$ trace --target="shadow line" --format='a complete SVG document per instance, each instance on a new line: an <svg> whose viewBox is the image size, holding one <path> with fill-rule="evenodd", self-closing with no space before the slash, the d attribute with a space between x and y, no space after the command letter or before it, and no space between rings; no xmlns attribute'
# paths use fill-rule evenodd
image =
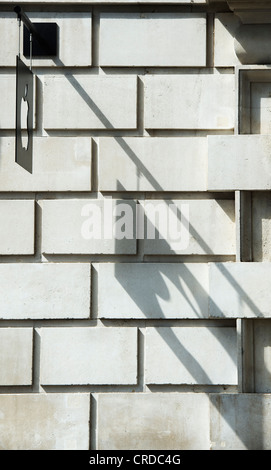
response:
<svg viewBox="0 0 271 470"><path fill-rule="evenodd" d="M166 341L173 352L183 364L192 374L196 381L199 376L210 383L210 378L206 373L201 366L182 345L174 333L170 329L171 333L166 338L159 332L164 340ZM115 129L108 119L86 92L76 78L71 75L65 75L66 79L71 83L81 97L104 125L107 129ZM116 137L117 142L138 167L138 171L141 171L157 191L163 191L163 189L150 172L144 166L137 156L132 150L122 137ZM157 296L161 295L161 292L169 296L169 293L161 275L162 271L161 266L157 281L157 292L152 299L153 309L159 313L161 318L165 318L161 308L157 300ZM240 287L225 268L222 273L227 279L242 295L246 294L246 301L255 312L255 316L261 316L261 313L252 300L247 298L247 294ZM208 295L194 276L185 267L187 279L186 284L192 293L190 285L197 285L197 289L204 291L204 295ZM145 299L143 295L135 298L130 290L129 294L143 312L146 308ZM197 237L201 246L205 249L212 252L205 242L194 229L190 225L192 235ZM180 283L179 279L171 278L171 282L181 291L187 302L191 304L184 291ZM122 283L121 274L117 263L115 266L115 277ZM224 417L235 432L236 430L228 415ZM235 353L232 351L227 351L233 358ZM246 444L243 436L239 436L245 446ZM60 60L57 65L64 65L63 63L59 64ZM179 210L179 219L181 215Z"/></svg>

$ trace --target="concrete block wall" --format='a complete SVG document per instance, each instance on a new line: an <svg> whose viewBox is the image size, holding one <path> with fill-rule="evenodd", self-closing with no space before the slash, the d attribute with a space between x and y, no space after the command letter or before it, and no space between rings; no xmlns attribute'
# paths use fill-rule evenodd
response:
<svg viewBox="0 0 271 470"><path fill-rule="evenodd" d="M0 202L0 445L4 449L86 450L137 449L207 450L212 449L271 449L270 407L271 281L270 249L271 243L270 166L270 67L256 65L243 67L235 52L234 39L240 20L225 3L218 7L204 0L128 1L21 1L32 22L53 21L59 25L59 49L57 58L33 59L35 79L35 121L32 175L15 163L15 110L16 56L18 49L18 25L10 3L0 1ZM127 238L105 237L105 226L113 213L114 222L121 221L124 206L131 214L143 213L143 227L150 221L156 238L137 236L135 223ZM166 212L170 205L177 208L179 225L187 228L186 244L177 246L167 232L160 237L162 229L149 207ZM100 236L95 239L83 237L82 230L91 230L90 207L101 215L95 226ZM183 212L189 215L188 227Z"/></svg>

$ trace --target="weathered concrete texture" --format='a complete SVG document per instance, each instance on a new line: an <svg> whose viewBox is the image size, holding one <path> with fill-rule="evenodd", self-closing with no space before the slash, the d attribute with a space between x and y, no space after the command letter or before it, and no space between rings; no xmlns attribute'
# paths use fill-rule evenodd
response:
<svg viewBox="0 0 271 470"><path fill-rule="evenodd" d="M3 450L88 450L89 446L89 427L90 405L90 395L85 393L67 394L63 393L59 394L49 393L51 394L34 394L0 395L0 448Z"/></svg>
<svg viewBox="0 0 271 470"><path fill-rule="evenodd" d="M271 262L271 197L270 192L261 192L253 192L252 199L252 245L253 261L260 262Z"/></svg>
<svg viewBox="0 0 271 470"><path fill-rule="evenodd" d="M146 339L146 384L237 384L237 344L236 329L229 327L195 327L169 327L147 328Z"/></svg>
<svg viewBox="0 0 271 470"><path fill-rule="evenodd" d="M158 13L102 13L100 21L100 66L206 66L206 14Z"/></svg>
<svg viewBox="0 0 271 470"><path fill-rule="evenodd" d="M150 393L144 394L132 393L98 394L98 421L97 425L98 433L97 437L98 445L98 450L174 450L209 450L209 401L207 395L199 393L194 394L188 393Z"/></svg>
<svg viewBox="0 0 271 470"><path fill-rule="evenodd" d="M205 191L207 187L207 139L201 137L163 138L125 137L108 138L99 138L99 190L104 191L114 191L118 190L137 191Z"/></svg>
<svg viewBox="0 0 271 470"><path fill-rule="evenodd" d="M136 206L135 201L123 200L110 200L107 208L107 202L102 199L62 199L58 200L44 200L39 202L42 209L42 252L49 254L85 254L89 253L98 254L136 254L136 243L135 228ZM123 234L132 238L119 239L121 235L121 230L127 229ZM127 225L118 227L118 220L122 214L122 220L119 225L125 222ZM110 223L112 227L108 234L105 225Z"/></svg>
<svg viewBox="0 0 271 470"><path fill-rule="evenodd" d="M208 136L208 190L212 191L253 190L269 190L271 187L270 175L271 169L271 139L269 135L240 135L236 136Z"/></svg>
<svg viewBox="0 0 271 470"><path fill-rule="evenodd" d="M271 410L271 399L270 395L254 394L223 394L219 395L215 394L210 394L210 400L211 406L210 411L211 427L211 446L212 450L271 450L270 424Z"/></svg>
<svg viewBox="0 0 271 470"><path fill-rule="evenodd" d="M91 189L91 139L88 137L34 137L33 142L33 173L29 174L15 162L15 139L10 137L0 137L0 187L2 191L86 191Z"/></svg>
<svg viewBox="0 0 271 470"><path fill-rule="evenodd" d="M97 384L103 385L120 384L137 384L137 328L98 328L74 327L72 328L43 328L40 330L41 340L41 384L48 385Z"/></svg>
<svg viewBox="0 0 271 470"><path fill-rule="evenodd" d="M0 44L9 47L0 47L0 66L16 66L16 56L18 53L18 25L16 15L12 12L0 12Z"/></svg>
<svg viewBox="0 0 271 470"><path fill-rule="evenodd" d="M98 317L103 318L136 318L140 319L159 318L208 318L208 291L209 287L208 272L208 264L190 263L186 264L146 263L101 263L92 265L98 272Z"/></svg>
<svg viewBox="0 0 271 470"><path fill-rule="evenodd" d="M0 129L15 129L15 114L16 92L16 78L15 73L9 74L1 74L0 77L1 96L0 119Z"/></svg>
<svg viewBox="0 0 271 470"><path fill-rule="evenodd" d="M0 386L28 385L32 385L32 359L33 337L33 332L32 328L24 328L0 328Z"/></svg>
<svg viewBox="0 0 271 470"><path fill-rule="evenodd" d="M146 200L143 204L146 220L144 247L144 254L205 254L228 255L235 254L236 250L235 235L235 212L233 200L192 200ZM155 239L148 238L154 234L151 234L155 227Z"/></svg>
<svg viewBox="0 0 271 470"><path fill-rule="evenodd" d="M18 263L14 264L0 264L0 318L5 319L17 319L60 318L88 318L90 314L90 265L77 263L55 263L51 264L41 263Z"/></svg>
<svg viewBox="0 0 271 470"><path fill-rule="evenodd" d="M167 75L144 76L145 92L145 125L146 129L233 129L234 125L234 114L235 78L233 74L209 74L205 72L197 74L193 73L174 75L167 74Z"/></svg>
<svg viewBox="0 0 271 470"><path fill-rule="evenodd" d="M133 76L120 76L116 75L110 76L102 75L98 76L66 73L65 76L44 76L44 129L51 129L135 129L137 125L137 77Z"/></svg>
<svg viewBox="0 0 271 470"><path fill-rule="evenodd" d="M270 299L271 263L243 263L210 263L210 289L209 293L210 299L210 316L220 318L227 317L236 318L271 317Z"/></svg>
<svg viewBox="0 0 271 470"><path fill-rule="evenodd" d="M0 254L2 255L33 254L34 252L34 205L35 204L33 200L0 200Z"/></svg>
<svg viewBox="0 0 271 470"><path fill-rule="evenodd" d="M234 41L235 35L241 23L237 15L235 15L232 13L219 13L215 15L214 28L214 64L216 67L223 66L232 66L240 64L240 62L235 52L234 45Z"/></svg>

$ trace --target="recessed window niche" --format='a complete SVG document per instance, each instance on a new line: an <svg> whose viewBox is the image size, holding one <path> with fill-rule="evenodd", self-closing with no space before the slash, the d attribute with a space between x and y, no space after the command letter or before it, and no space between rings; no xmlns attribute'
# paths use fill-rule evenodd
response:
<svg viewBox="0 0 271 470"><path fill-rule="evenodd" d="M266 69L250 70L239 70L239 134L271 134L271 68Z"/></svg>
<svg viewBox="0 0 271 470"><path fill-rule="evenodd" d="M246 331L249 331L250 343L246 343L246 350L243 358L245 361L247 368L245 372L245 376L248 375L245 379L246 383L250 383L250 392L259 393L271 393L271 318L262 319L258 318L247 320Z"/></svg>

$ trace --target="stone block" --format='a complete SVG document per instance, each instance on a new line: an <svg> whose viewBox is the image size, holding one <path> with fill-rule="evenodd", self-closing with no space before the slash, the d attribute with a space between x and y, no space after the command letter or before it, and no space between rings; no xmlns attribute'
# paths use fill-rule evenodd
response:
<svg viewBox="0 0 271 470"><path fill-rule="evenodd" d="M91 66L92 62L92 14L86 11L84 12L28 12L27 15L33 23L48 23L52 22L57 24L58 28L58 52L57 57L48 59L37 59L33 58L33 66L43 67L68 66L72 67L77 66Z"/></svg>
<svg viewBox="0 0 271 470"><path fill-rule="evenodd" d="M270 155L271 143L271 139L269 135L238 135L234 136L208 136L208 191L261 190L269 190L271 186L269 175L271 170L271 159Z"/></svg>
<svg viewBox="0 0 271 470"><path fill-rule="evenodd" d="M174 450L209 450L209 401L207 395L200 393L107 393L98 395L98 450Z"/></svg>
<svg viewBox="0 0 271 470"><path fill-rule="evenodd" d="M178 75L150 75L144 77L145 91L145 125L146 129L201 129L205 130L212 129L234 129L235 101L235 78L233 74L186 73Z"/></svg>
<svg viewBox="0 0 271 470"><path fill-rule="evenodd" d="M205 254L228 255L235 254L236 250L235 244L235 209L233 200L147 200L143 203L145 215L145 227L144 254L197 254L201 255Z"/></svg>
<svg viewBox="0 0 271 470"><path fill-rule="evenodd" d="M1 161L0 172L0 186L2 191L68 191L87 191L91 190L91 139L87 137L34 137L33 142L33 173L29 174L15 162L15 138L5 137L0 137L0 157Z"/></svg>
<svg viewBox="0 0 271 470"><path fill-rule="evenodd" d="M0 116L0 130L6 130L15 129L15 125L16 119L15 121L16 101L16 78L15 73L5 74L1 73L0 78L1 99Z"/></svg>
<svg viewBox="0 0 271 470"><path fill-rule="evenodd" d="M0 130L14 130L16 127L16 75L15 71L11 70L8 72L0 74L1 103L0 112ZM33 85L34 90L33 109L33 129L37 128L36 127L36 105L35 103L36 99L35 95L36 85L35 75L34 74ZM21 129L26 129L26 125L23 121L22 124ZM1 70L5 70L4 68Z"/></svg>
<svg viewBox="0 0 271 470"><path fill-rule="evenodd" d="M271 399L270 395L258 394L245 394L210 394L210 400L211 404L210 411L211 449L214 450L271 450L270 428L271 406Z"/></svg>
<svg viewBox="0 0 271 470"><path fill-rule="evenodd" d="M261 263L238 262L234 263L210 263L210 289L209 293L210 297L209 307L210 311L210 317L227 318L250 318L271 317L271 310L270 306L271 298L270 286L271 276L271 263Z"/></svg>
<svg viewBox="0 0 271 470"><path fill-rule="evenodd" d="M237 385L237 344L236 329L231 327L167 327L147 328L146 339L146 384L206 384L210 385L221 384L226 384Z"/></svg>
<svg viewBox="0 0 271 470"><path fill-rule="evenodd" d="M136 254L136 249L135 226L136 206L135 202L130 200L80 199L59 199L57 200L44 200L40 202L42 209L42 252L51 254ZM121 214L123 220L118 221ZM126 238L120 239L123 234ZM125 221L125 227L121 226Z"/></svg>
<svg viewBox="0 0 271 470"><path fill-rule="evenodd" d="M137 384L137 328L107 328L65 327L63 328L43 328L40 330L41 334L41 384L46 385L80 385L93 384L98 385Z"/></svg>
<svg viewBox="0 0 271 470"><path fill-rule="evenodd" d="M202 66L206 66L206 14L174 13L101 13L100 22L100 66Z"/></svg>
<svg viewBox="0 0 271 470"><path fill-rule="evenodd" d="M43 393L39 394L1 394L0 399L0 447L4 450L89 450L89 434L90 396L86 393L51 393L47 394Z"/></svg>
<svg viewBox="0 0 271 470"><path fill-rule="evenodd" d="M66 73L65 76L44 76L44 128L48 130L53 129L134 129L137 127L137 77L133 76L125 76L87 75Z"/></svg>
<svg viewBox="0 0 271 470"><path fill-rule="evenodd" d="M80 318L88 318L90 314L90 265L81 263L18 263L6 264L2 263L0 266L0 319L19 319Z"/></svg>
<svg viewBox="0 0 271 470"><path fill-rule="evenodd" d="M119 137L111 138L99 138L99 190L104 191L119 191L123 189L129 191L205 191L207 179L207 139L203 137L159 138L128 137L128 138Z"/></svg>
<svg viewBox="0 0 271 470"><path fill-rule="evenodd" d="M35 202L32 200L0 200L0 255L15 255L19 254L24 255L29 255L34 254L34 228L35 216L34 214L35 210L34 206Z"/></svg>
<svg viewBox="0 0 271 470"><path fill-rule="evenodd" d="M3 386L28 385L32 385L32 359L33 337L33 332L32 328L26 328L0 328L0 368L1 372L0 377L0 385Z"/></svg>
<svg viewBox="0 0 271 470"><path fill-rule="evenodd" d="M7 12L0 12L0 45L1 43L0 52L0 66L16 66L16 56L18 53L18 26L17 19L15 13ZM4 94L1 98L1 104L4 97Z"/></svg>
<svg viewBox="0 0 271 470"><path fill-rule="evenodd" d="M27 15L33 23L53 22L58 24L58 35L59 39L58 54L57 58L47 59L33 59L33 66L91 66L91 50L92 14L87 12L81 13L71 12L73 13L47 12L27 12ZM16 56L18 53L18 27L16 14L8 12L1 12L0 17L0 43L2 46L0 50L0 66L16 66ZM22 39L21 41L21 48L22 60L26 63L30 63L23 55ZM21 30L21 40L23 36ZM4 46L8 44L8 48Z"/></svg>
<svg viewBox="0 0 271 470"><path fill-rule="evenodd" d="M105 263L93 264L98 273L98 317L103 318L119 318L126 319L130 318L143 319L166 318L208 318L208 264L201 263Z"/></svg>

